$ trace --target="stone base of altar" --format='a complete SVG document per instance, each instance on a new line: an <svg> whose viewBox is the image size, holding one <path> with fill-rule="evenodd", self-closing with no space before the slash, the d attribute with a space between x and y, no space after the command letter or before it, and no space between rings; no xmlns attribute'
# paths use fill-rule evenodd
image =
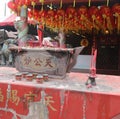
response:
<svg viewBox="0 0 120 119"><path fill-rule="evenodd" d="M86 73L74 73L72 72L68 74L64 80L55 79L49 78L47 82L44 81L44 82L40 84L35 81L37 80L28 81L24 79L23 78L20 82L15 79L15 74L19 72L14 68L6 67L5 67L0 67L0 119L55 119L119 119L120 117L120 76L104 75L97 75L96 81L97 85L92 87L93 88L87 88L85 84L86 80L87 82L88 74Z"/></svg>

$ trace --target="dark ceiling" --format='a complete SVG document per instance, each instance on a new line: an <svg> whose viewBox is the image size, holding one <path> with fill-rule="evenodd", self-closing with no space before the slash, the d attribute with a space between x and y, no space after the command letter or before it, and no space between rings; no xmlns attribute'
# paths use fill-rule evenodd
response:
<svg viewBox="0 0 120 119"><path fill-rule="evenodd" d="M55 4L59 4L61 0L45 0L44 3L45 4L54 3ZM106 4L107 0L91 0L91 3L99 4L103 3L101 4ZM88 3L89 0L75 0L76 3ZM62 2L68 4L69 3L73 3L74 0L62 0ZM119 3L120 1L120 0L109 0L110 5L111 4L115 3Z"/></svg>
<svg viewBox="0 0 120 119"><path fill-rule="evenodd" d="M56 9L60 7L60 2L61 0L45 0L44 5L44 9L49 9L49 7L51 4L52 3L53 10L54 9ZM98 6L107 5L107 0L91 0L91 2L90 6ZM89 0L75 0L75 5L77 7L84 6L82 5L88 6L89 1L88 3ZM66 7L74 5L73 4L73 2L74 0L62 0L62 4L62 8L66 8ZM109 0L109 7L113 6L115 4L120 3L120 0ZM41 4L36 4L35 8L39 10L40 8L41 10ZM30 7L32 7L31 5Z"/></svg>

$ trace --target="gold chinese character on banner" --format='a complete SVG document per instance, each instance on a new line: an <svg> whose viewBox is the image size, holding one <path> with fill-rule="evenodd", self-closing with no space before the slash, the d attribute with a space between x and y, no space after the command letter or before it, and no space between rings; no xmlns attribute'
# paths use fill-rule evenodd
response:
<svg viewBox="0 0 120 119"><path fill-rule="evenodd" d="M4 98L3 93L2 95L2 90L0 88L0 102L3 102Z"/></svg>
<svg viewBox="0 0 120 119"><path fill-rule="evenodd" d="M50 107L50 109L54 110L52 111L58 111L51 105L56 101L54 101L52 96L46 96L45 100L46 99L45 101L46 105Z"/></svg>
<svg viewBox="0 0 120 119"><path fill-rule="evenodd" d="M33 92L30 92L24 95L24 96L28 102L33 102L35 97L38 95L31 93Z"/></svg>
<svg viewBox="0 0 120 119"><path fill-rule="evenodd" d="M18 91L16 90L12 90L11 93L10 100L11 102L16 104L17 105L18 105L20 101L20 97L18 96L17 95Z"/></svg>

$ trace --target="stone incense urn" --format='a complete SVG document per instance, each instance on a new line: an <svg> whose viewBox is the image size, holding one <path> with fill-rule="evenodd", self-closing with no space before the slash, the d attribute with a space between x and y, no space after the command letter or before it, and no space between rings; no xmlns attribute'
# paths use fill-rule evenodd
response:
<svg viewBox="0 0 120 119"><path fill-rule="evenodd" d="M59 78L64 78L66 75L67 72L68 74L76 63L77 57L84 47L82 45L81 47L71 48L61 48L43 47L39 48L35 47L32 48L28 47L22 47L19 53L17 53L17 55L15 59L15 66L18 71L23 72L29 72L33 73L34 72L42 74L47 74L50 76L48 77Z"/></svg>

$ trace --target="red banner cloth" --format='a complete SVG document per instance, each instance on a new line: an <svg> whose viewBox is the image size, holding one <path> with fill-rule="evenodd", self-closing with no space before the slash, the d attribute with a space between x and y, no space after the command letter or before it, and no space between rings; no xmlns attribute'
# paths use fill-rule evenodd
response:
<svg viewBox="0 0 120 119"><path fill-rule="evenodd" d="M115 119L112 117L120 117L120 111L119 107L120 101L120 96L118 95L103 94L96 91L96 93L77 91L73 91L62 89L47 88L42 88L34 86L24 85L18 84L14 84L0 83L0 118L3 119L12 119L13 117L17 117L17 119L21 119L24 117L29 117L36 116L40 117L40 112L43 117L42 119L44 119L46 114L48 118L49 119ZM47 113L44 113L45 109ZM40 111L39 113L39 109L40 107Z"/></svg>

